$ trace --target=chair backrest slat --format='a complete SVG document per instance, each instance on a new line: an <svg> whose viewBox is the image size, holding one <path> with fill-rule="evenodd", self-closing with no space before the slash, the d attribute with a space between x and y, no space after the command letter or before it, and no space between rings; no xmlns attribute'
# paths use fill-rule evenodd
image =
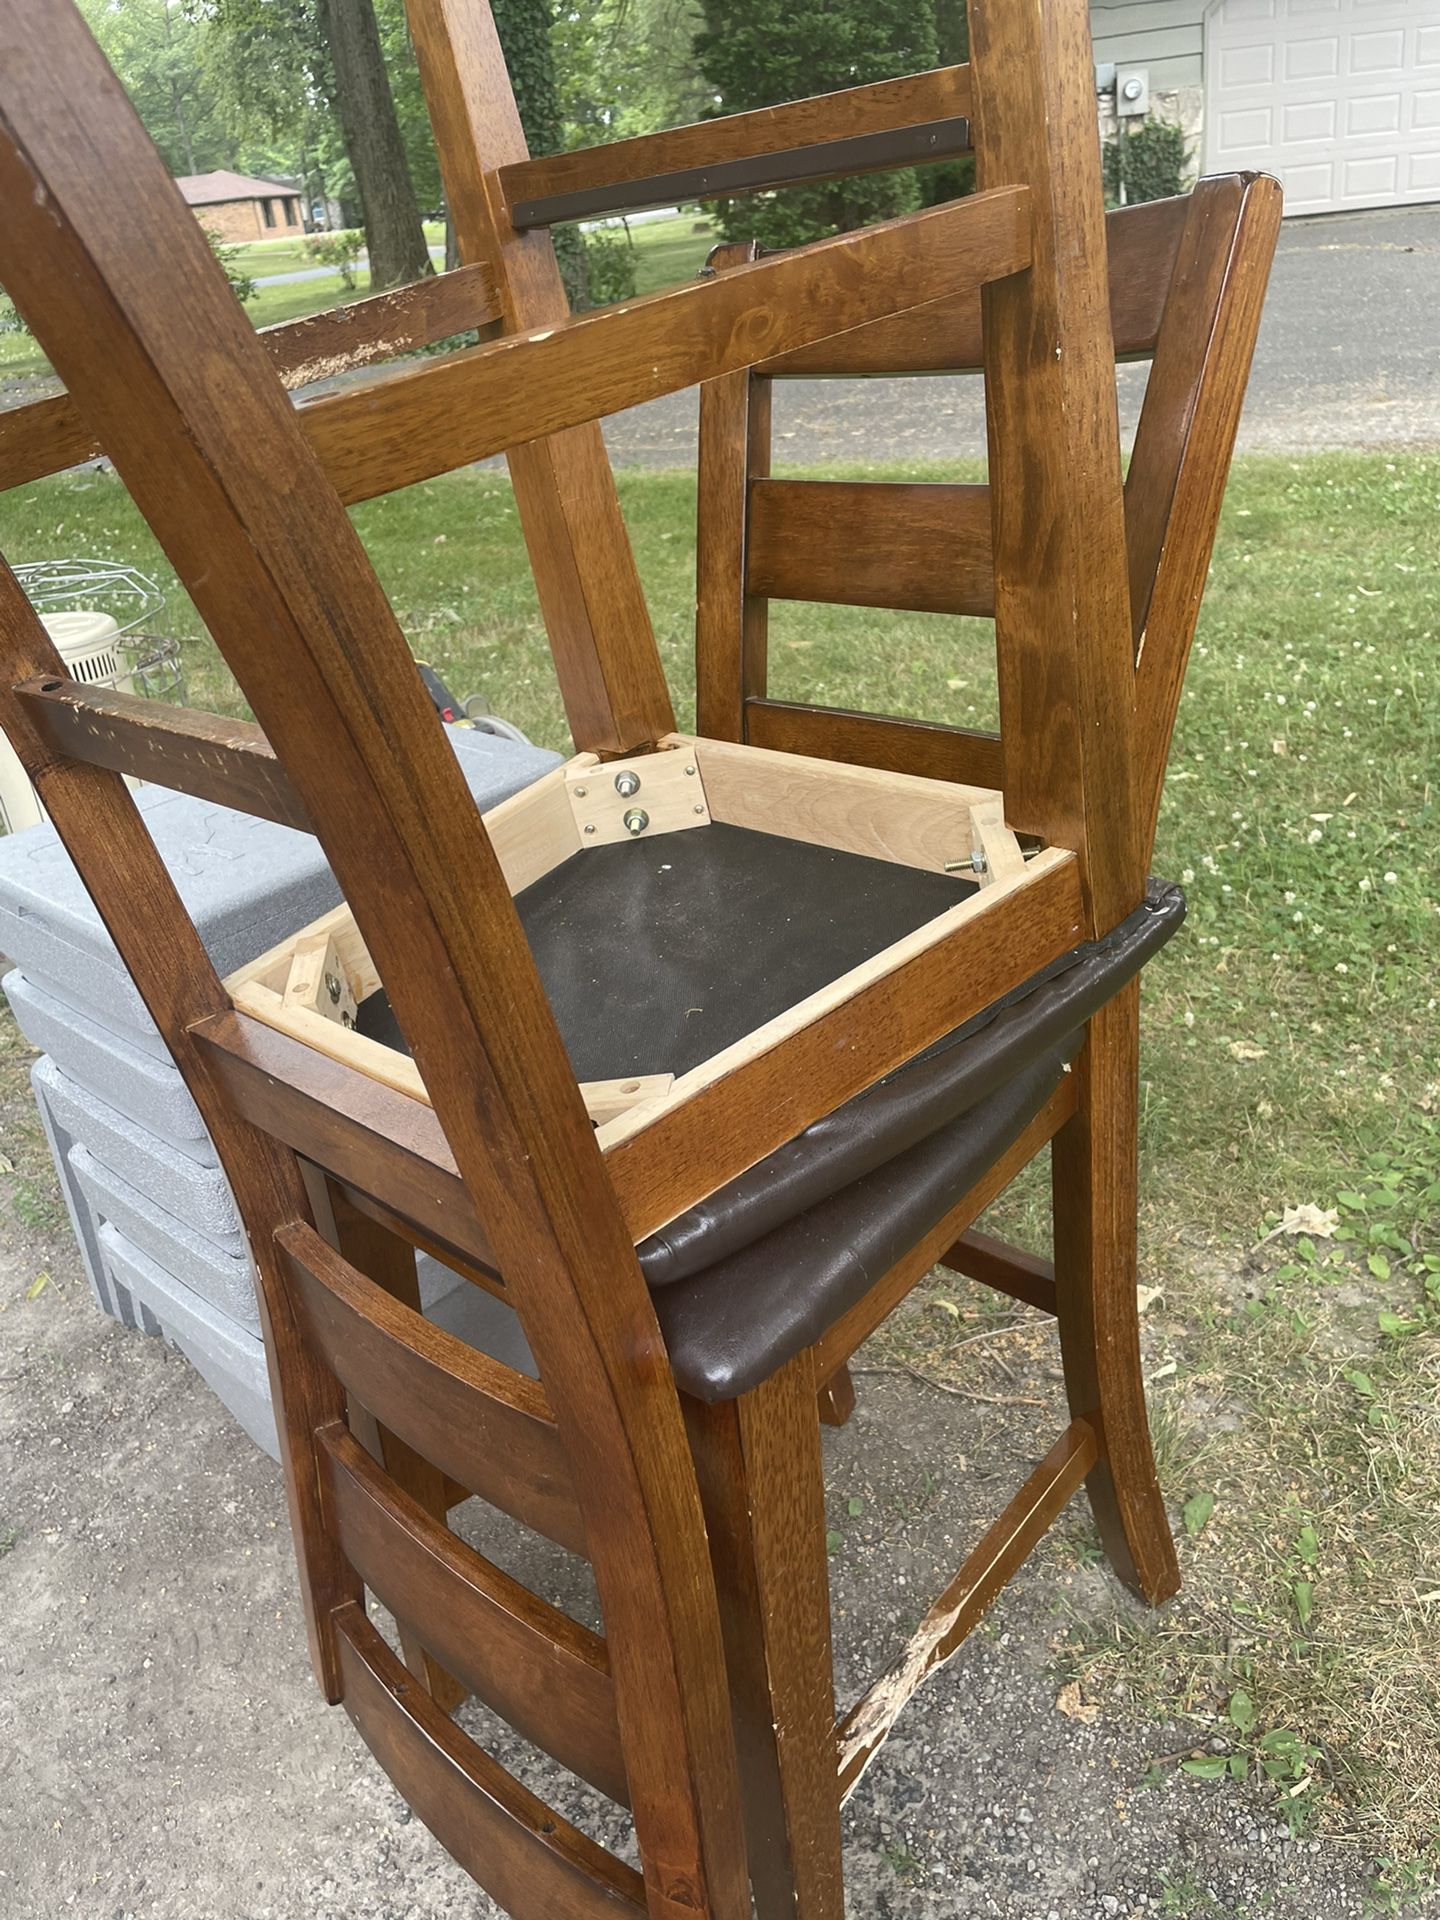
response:
<svg viewBox="0 0 1440 1920"><path fill-rule="evenodd" d="M775 377L878 376L979 371L984 358L979 294L963 293L956 299L873 322L818 345L799 349L759 366L756 373ZM1154 351L1188 210L1187 195L1112 210L1106 217L1105 230L1112 333L1117 357L1140 357Z"/></svg>
<svg viewBox="0 0 1440 1920"><path fill-rule="evenodd" d="M1014 789L1000 735L774 699L767 695L768 600L782 598L908 610L982 614L995 612L987 488L781 480L770 476L773 379L977 370L983 359L980 303L968 299L857 328L836 340L715 381L702 389L700 447L702 506L698 532L697 715L702 732L770 748L980 784ZM1117 355L1153 357L1124 492L1126 559L1134 671L1136 801L1141 853L1149 860L1179 693L1200 603L1280 215L1279 184L1264 175L1227 175L1201 181L1189 196L1114 210L1107 217L1110 313ZM748 251L738 244L716 253L721 272Z"/></svg>
<svg viewBox="0 0 1440 1920"><path fill-rule="evenodd" d="M340 1544L368 1587L397 1618L423 1620L427 1644L450 1673L530 1741L621 1804L628 1804L628 1790L604 1640L535 1596L457 1537L401 1491L348 1429L334 1426L320 1434L322 1470Z"/></svg>
<svg viewBox="0 0 1440 1920"><path fill-rule="evenodd" d="M287 386L295 387L400 355L460 334L488 327L498 316L486 273L478 267L464 267L378 295L259 330L257 335ZM0 492L99 456L105 451L68 393L0 412Z"/></svg>
<svg viewBox="0 0 1440 1920"><path fill-rule="evenodd" d="M584 149L503 166L498 182L517 230L655 205L763 190L801 178L812 180L892 166L906 167L968 150L971 72L962 64ZM830 150L838 143L873 142L908 133L920 142L839 155ZM793 162L788 171L764 164L782 157Z"/></svg>
<svg viewBox="0 0 1440 1920"><path fill-rule="evenodd" d="M994 615L990 490L983 486L778 480L751 479L747 507L749 522L745 559L747 592L766 597L960 614ZM946 554L944 567L935 565L938 551Z"/></svg>
<svg viewBox="0 0 1440 1920"><path fill-rule="evenodd" d="M472 1741L420 1689L358 1606L349 1606L339 1615L338 1636L346 1709L408 1803L438 1840L508 1912L542 1914L546 1920L624 1920L647 1912L643 1878L550 1809Z"/></svg>

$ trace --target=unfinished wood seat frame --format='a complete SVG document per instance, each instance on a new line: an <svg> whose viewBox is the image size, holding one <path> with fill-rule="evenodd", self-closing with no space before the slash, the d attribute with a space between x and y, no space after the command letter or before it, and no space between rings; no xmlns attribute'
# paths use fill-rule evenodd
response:
<svg viewBox="0 0 1440 1920"><path fill-rule="evenodd" d="M634 1252L637 1242L1136 905L1279 210L1273 182L1209 182L1186 204L1115 220L1108 296L1086 13L1081 0L971 1L973 64L568 156L530 161L484 0L411 0L411 21L465 267L337 315L254 336L69 0L13 0L0 39L0 275L67 386L64 395L0 417L0 485L15 485L106 450L176 567L260 722L227 722L72 683L7 569L0 565L0 715L215 1136L253 1247L313 1664L425 1823L509 1912L553 1920L625 1913L840 1920L839 1808L918 1682L948 1656L1074 1489L1087 1483L1112 1565L1151 1601L1177 1580L1146 1427L1134 1302L1136 988L1094 1015L1076 1068L975 1188L814 1345L733 1402L680 1402ZM799 1006L666 1084L577 1087L511 896L584 848L626 837L624 773L640 780L650 836L738 823L936 871L979 871L982 887ZM1001 739L768 701L763 681L763 597L814 589L832 560L786 574L762 529L806 524L795 496L763 491L766 382L783 373L983 365L992 440L989 494L939 489L925 505L937 587L872 575L861 600L902 606L917 589L996 617ZM843 1419L846 1359L937 1260L1058 1314L1072 1422L927 1618L904 1660L837 1725L831 1673L817 1401ZM343 505L506 451L579 757L479 821ZM971 199L571 321L547 228L582 213L775 185L961 150L974 141L981 191ZM348 905L221 984L118 776L125 772L317 833ZM705 385L697 732L678 732L599 436L597 416L697 381ZM468 1691L635 1816L640 1872L598 1846L496 1763L451 1718ZM593 1563L606 1634L585 1630L459 1539L446 1515L474 1495ZM515 1310L539 1369L533 1381L428 1323L419 1311L415 1249L432 1252ZM1054 1141L1055 1266L967 1231L1017 1170ZM478 346L294 408L278 381L476 329ZM1122 490L1112 371L1115 348L1155 358L1129 485ZM378 1061L346 1018L382 982L415 1055ZM366 1615L367 1589L394 1614L405 1665ZM905 517L872 494L855 510L894 530Z"/></svg>

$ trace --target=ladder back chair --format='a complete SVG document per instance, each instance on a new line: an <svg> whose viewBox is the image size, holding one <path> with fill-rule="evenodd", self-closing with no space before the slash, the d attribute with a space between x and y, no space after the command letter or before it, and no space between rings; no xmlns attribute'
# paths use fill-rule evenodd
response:
<svg viewBox="0 0 1440 1920"><path fill-rule="evenodd" d="M697 733L798 756L1004 789L1008 825L1047 839L1045 811L1022 812L1024 792L1049 796L1045 735L1036 738L996 560L1007 466L992 442L993 484L828 481L771 475L773 381L933 374L987 370L985 299L975 294L894 317L705 384L700 397L696 647ZM813 1348L804 1390L822 1382L822 1418L841 1420L855 1399L845 1366L855 1349L934 1264L1056 1315L1073 1424L924 1620L905 1655L837 1725L839 1797L849 1794L915 1688L949 1655L1082 1477L1114 1571L1152 1604L1176 1590L1179 1574L1154 1475L1145 1411L1136 1307L1138 996L1132 953L1119 967L1040 988L1033 1016L1053 1034L1066 1021L1046 999L1064 1000L1087 1042L1057 1091L986 1166L983 1140L970 1193L921 1210L925 1231ZM1124 537L1132 642L1134 812L1142 861L1153 847L1169 744L1213 545L1281 214L1281 188L1269 175L1207 177L1185 197L1115 210L1105 217L1111 326L1117 359L1150 359L1151 368L1124 491ZM779 1726L796 1684L765 1668L771 1640L815 1642L823 1603L823 1569L786 1532L797 1470L810 1474L810 1527L824 1533L815 1448L793 1395L788 1433L770 1409L782 1386L774 1382L726 1407L690 1411L713 1539L730 1539L715 1555L736 1675L751 1684L736 1706L743 1752L770 1765L768 1860L794 1859L815 1809ZM1003 726L999 733L771 698L767 690L768 602L773 599L994 618ZM1054 1261L1042 1261L969 1225L1027 1161L1052 1146ZM754 246L733 242L711 254L714 272L763 257ZM1174 921L1176 892L1151 882L1146 903L1158 921Z"/></svg>
<svg viewBox="0 0 1440 1920"><path fill-rule="evenodd" d="M257 337L69 0L12 0L0 28L0 277L67 387L64 396L0 418L0 486L59 470L103 447L169 556L258 719L246 725L72 683L10 573L0 564L0 716L218 1142L255 1258L313 1666L423 1821L507 1911L544 1920L617 1914L840 1917L839 1803L919 1679L946 1657L1070 1493L1087 1479L1113 1561L1152 1600L1174 1588L1174 1559L1150 1459L1134 1329L1135 971L1179 920L1174 892L1147 895L1131 581L1137 540L1159 552L1144 631L1156 630L1179 501L1213 513L1228 452L1226 417L1199 379L1170 393L1186 450L1126 543L1088 34L1083 0L971 1L973 64L552 160L528 160L484 0L411 0L411 22L465 265L453 276ZM1006 783L832 750L826 760L751 745L741 724L679 734L595 422L644 398L783 364L871 328L972 311L978 289L993 448L989 507ZM861 1341L1044 1141L1057 1140L1057 1271L992 1252L997 1284L1060 1310L1073 1422L925 1623L904 1667L835 1728L816 1396ZM506 451L578 757L479 820L345 507ZM983 189L971 198L573 321L565 312L547 229L564 218L934 158L971 143ZM128 773L317 833L347 904L220 982L118 776ZM454 1722L467 1692L634 1815L638 1873L541 1801ZM446 1522L475 1496L592 1564L603 1639L466 1545ZM434 1327L420 1311L415 1249L439 1256L516 1317L534 1377ZM460 330L480 345L295 408L281 384ZM935 547L935 574L970 576L974 520ZM1166 587L1177 632L1204 577L1193 555ZM1243 380L1245 318L1214 326L1232 380ZM746 540L744 475L708 502ZM394 1615L403 1662L367 1615L367 1593Z"/></svg>

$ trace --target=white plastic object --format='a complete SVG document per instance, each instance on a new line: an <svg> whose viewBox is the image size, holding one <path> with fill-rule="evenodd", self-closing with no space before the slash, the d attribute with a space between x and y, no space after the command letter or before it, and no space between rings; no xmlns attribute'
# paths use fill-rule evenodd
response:
<svg viewBox="0 0 1440 1920"><path fill-rule="evenodd" d="M76 610L42 613L40 617L64 663L69 677L82 683L114 685L124 691L133 691L133 682L116 647L121 631L113 616L99 611ZM37 795L7 738L0 734L0 824L11 834L40 822L45 817Z"/></svg>

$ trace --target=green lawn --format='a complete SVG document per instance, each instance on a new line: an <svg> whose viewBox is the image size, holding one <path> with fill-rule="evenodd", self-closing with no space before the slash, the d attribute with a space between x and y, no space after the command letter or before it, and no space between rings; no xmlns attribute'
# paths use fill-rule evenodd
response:
<svg viewBox="0 0 1440 1920"><path fill-rule="evenodd" d="M640 294L650 293L694 277L719 236L710 222L692 210L666 219L631 223L629 230L636 257L636 291Z"/></svg>
<svg viewBox="0 0 1440 1920"><path fill-rule="evenodd" d="M1225 1767L1200 1766L1195 1793L1225 1793L1246 1768L1285 1774L1275 1802L1295 1824L1353 1840L1402 1888L1430 1872L1440 1847L1440 1698L1433 1677L1440 1608L1440 1067L1436 956L1440 949L1440 748L1434 531L1440 520L1440 455L1249 457L1236 463L1167 782L1156 867L1188 890L1190 923L1147 973L1143 1108L1146 1274L1166 1289L1147 1316L1166 1489L1185 1515L1183 1599L1154 1619L1127 1612L1073 1620L1060 1659L1107 1712L1189 1717L1199 1741L1221 1741ZM505 476L463 473L357 509L355 519L412 640L462 695L476 690L545 744L569 744ZM983 623L805 606L773 610L771 683L776 693L984 724L996 715L991 633ZM684 722L691 716L694 486L690 475L625 472L620 493ZM128 558L170 578L114 479L84 473L0 499L0 547L13 562L74 551ZM922 1292L890 1336L907 1364L984 1383L985 1349L959 1344L984 1323L972 1306L939 1314ZM215 652L177 592L171 604L195 701L235 712L239 702ZM1033 1183L1005 1205L1005 1220L1024 1233L1036 1217ZM1288 1206L1320 1209L1311 1232L1268 1234Z"/></svg>
<svg viewBox="0 0 1440 1920"><path fill-rule="evenodd" d="M304 239L289 237L254 242L238 246L234 255L234 264L256 278L306 269L316 264L306 249ZM424 228L427 244L433 247L444 245L444 226L442 222L426 222Z"/></svg>

